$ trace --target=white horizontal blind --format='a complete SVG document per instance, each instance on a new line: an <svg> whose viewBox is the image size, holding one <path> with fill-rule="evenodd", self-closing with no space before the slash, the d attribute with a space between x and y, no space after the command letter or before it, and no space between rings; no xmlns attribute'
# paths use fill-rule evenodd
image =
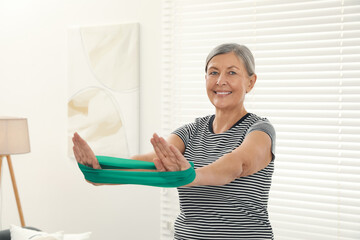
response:
<svg viewBox="0 0 360 240"><path fill-rule="evenodd" d="M163 0L163 69L162 94L163 98L162 115L163 134L167 134L185 123L192 122L195 117L203 116L214 112L205 92L204 67L206 56L213 47L223 42L235 42L247 45L254 53L258 78L254 91L247 96L246 105L248 111L268 118L275 126L277 133L277 140L275 168L269 203L269 213L276 239L317 239L360 239L360 0L259 0L255 1L231 0ZM177 195L173 190L164 190L162 198L162 239L172 239L172 223L178 211Z"/></svg>

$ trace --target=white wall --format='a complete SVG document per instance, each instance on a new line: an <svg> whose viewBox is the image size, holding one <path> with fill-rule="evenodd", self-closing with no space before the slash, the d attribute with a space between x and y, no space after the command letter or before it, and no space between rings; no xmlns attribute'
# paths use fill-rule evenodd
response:
<svg viewBox="0 0 360 240"><path fill-rule="evenodd" d="M159 117L160 113L160 37L161 1L133 0L68 0L64 1L46 0L0 0L0 116L28 117L32 153L12 156L15 173L25 217L26 224L37 227L49 232L63 230L68 233L93 231L92 239L159 239L160 231L160 188L137 186L95 187L86 183L76 165L66 157L67 116L67 27L73 25L91 25L132 22L140 22L140 50L141 54L140 145L141 153L151 150L149 139L153 132L160 129ZM2 188L1 225L3 229L12 224L20 225L13 192L6 162L3 163Z"/></svg>

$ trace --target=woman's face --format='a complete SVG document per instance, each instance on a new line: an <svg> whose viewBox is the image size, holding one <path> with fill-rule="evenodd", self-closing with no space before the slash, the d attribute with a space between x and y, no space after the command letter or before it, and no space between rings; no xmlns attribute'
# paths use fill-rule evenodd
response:
<svg viewBox="0 0 360 240"><path fill-rule="evenodd" d="M219 110L232 110L242 108L246 93L252 89L256 81L256 75L254 74L250 77L249 77L242 61L232 52L224 54L218 55L212 58L208 64L208 68L205 76L206 82L207 95L214 106Z"/></svg>

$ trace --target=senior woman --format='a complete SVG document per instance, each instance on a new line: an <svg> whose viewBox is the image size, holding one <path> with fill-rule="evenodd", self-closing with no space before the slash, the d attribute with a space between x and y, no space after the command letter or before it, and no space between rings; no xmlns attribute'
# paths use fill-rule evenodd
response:
<svg viewBox="0 0 360 240"><path fill-rule="evenodd" d="M190 168L189 160L193 162L196 174L194 181L178 188L180 205L180 213L175 222L175 239L183 240L188 239L273 239L272 228L268 218L267 205L274 165L275 131L269 120L247 112L244 106L245 95L252 90L257 79L253 55L246 46L231 43L217 46L207 55L205 70L206 90L209 99L215 108L215 114L197 118L194 122L183 126L174 131L166 140L155 133L151 141L154 149L151 153L133 156L132 159L154 162L157 171L181 171ZM77 161L95 168L100 168L98 161L86 142L76 133L73 138L74 144L74 151Z"/></svg>

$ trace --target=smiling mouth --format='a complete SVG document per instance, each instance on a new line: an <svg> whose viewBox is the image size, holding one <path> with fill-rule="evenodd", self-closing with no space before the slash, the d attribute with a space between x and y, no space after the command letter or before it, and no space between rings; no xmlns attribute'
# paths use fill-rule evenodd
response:
<svg viewBox="0 0 360 240"><path fill-rule="evenodd" d="M227 91L228 92L222 91L223 92L218 91L220 92L214 91L215 94L220 95L228 95L232 93L233 92Z"/></svg>

